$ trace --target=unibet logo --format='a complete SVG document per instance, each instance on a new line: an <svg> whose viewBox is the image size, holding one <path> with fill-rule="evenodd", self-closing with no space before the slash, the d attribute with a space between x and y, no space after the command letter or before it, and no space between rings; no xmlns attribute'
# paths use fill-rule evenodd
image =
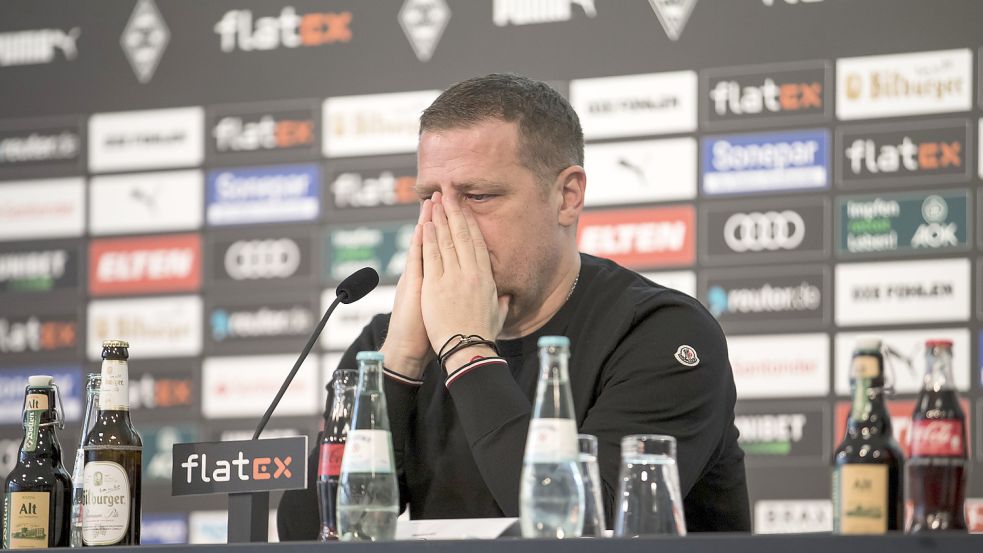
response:
<svg viewBox="0 0 983 553"><path fill-rule="evenodd" d="M756 86L741 86L738 81L719 80L709 94L715 113L719 116L732 115L752 115L766 113L793 113L809 110L823 110L823 83L819 81L777 84L772 78L765 78L761 84Z"/></svg>
<svg viewBox="0 0 983 553"><path fill-rule="evenodd" d="M257 121L246 121L243 117L237 116L224 117L218 121L212 132L218 152L249 152L261 150L278 150L310 146L314 144L314 122L309 119L278 119L271 115L264 115Z"/></svg>
<svg viewBox="0 0 983 553"><path fill-rule="evenodd" d="M276 49L282 46L288 48L309 47L348 42L353 38L350 28L352 13L347 11L343 12L313 13L298 15L293 7L287 6L281 9L279 16L253 18L253 12L249 10L233 10L226 12L220 21L214 26L214 32L220 36L221 50L225 53L231 53L237 50L246 51L267 51Z"/></svg>
<svg viewBox="0 0 983 553"><path fill-rule="evenodd" d="M803 431L807 421L806 415L801 413L792 414L766 415L741 415L735 416L735 424L739 431L739 442L743 450L750 455L788 455L791 451L792 445L801 441L804 435Z"/></svg>
<svg viewBox="0 0 983 553"><path fill-rule="evenodd" d="M210 465L207 458L207 454L190 453L186 460L179 465L186 470L186 483L192 483L194 474L197 473L198 478L202 483L217 482L228 482L233 478L243 481L256 480L266 480L293 477L290 468L292 457L288 456L282 459L276 456L270 457L259 457L252 459L245 458L243 452L239 451L237 457L230 460L220 459ZM251 471L246 467L252 463Z"/></svg>
<svg viewBox="0 0 983 553"><path fill-rule="evenodd" d="M50 289L56 281L64 276L69 255L66 250L47 250L18 253L0 254L0 286L9 283L11 288L19 289L46 290Z"/></svg>
<svg viewBox="0 0 983 553"><path fill-rule="evenodd" d="M905 135L897 145L885 144L877 148L875 141L870 139L865 140L861 139L854 140L845 150L845 155L849 162L850 171L857 175L865 172L872 174L905 172L912 173L962 167L962 143L957 141L949 142L936 142L930 141L917 143Z"/></svg>

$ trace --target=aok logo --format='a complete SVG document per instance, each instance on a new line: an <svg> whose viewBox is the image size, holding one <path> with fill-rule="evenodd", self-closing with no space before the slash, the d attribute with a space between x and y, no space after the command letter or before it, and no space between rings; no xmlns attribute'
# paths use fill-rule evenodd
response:
<svg viewBox="0 0 983 553"><path fill-rule="evenodd" d="M216 151L221 153L230 152L249 152L267 150L279 150L312 147L315 143L315 123L309 114L289 112L290 113L271 113L252 116L240 115L232 115L223 117L216 122L212 130Z"/></svg>
<svg viewBox="0 0 983 553"><path fill-rule="evenodd" d="M225 13L221 20L214 25L214 32L220 36L220 44L222 52L231 53L237 50L246 51L264 51L277 49L282 46L288 48L309 47L348 42L352 39L351 23L353 14L348 11L343 12L313 13L298 15L293 6L285 6L278 16L260 17L254 19L252 10L231 10Z"/></svg>
<svg viewBox="0 0 983 553"><path fill-rule="evenodd" d="M231 459L220 459L209 464L208 455L193 453L187 456L186 460L179 465L186 470L186 483L191 484L196 476L201 483L220 482L229 482L234 478L240 481L278 479L282 478L289 479L293 476L290 466L293 459L291 455L281 458L276 456L264 457L246 458L242 451L238 451L237 456Z"/></svg>

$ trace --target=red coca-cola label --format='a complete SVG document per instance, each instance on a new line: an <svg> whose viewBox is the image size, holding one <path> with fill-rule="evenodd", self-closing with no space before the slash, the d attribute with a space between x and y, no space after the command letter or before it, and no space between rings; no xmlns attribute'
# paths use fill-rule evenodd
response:
<svg viewBox="0 0 983 553"><path fill-rule="evenodd" d="M319 453L318 476L339 476L344 452L345 444L334 444L326 443L321 445Z"/></svg>
<svg viewBox="0 0 983 553"><path fill-rule="evenodd" d="M965 455L965 444L963 438L963 430L962 421L953 419L925 419L913 421L911 429L910 440L910 457L926 457L930 456L943 457L961 457Z"/></svg>

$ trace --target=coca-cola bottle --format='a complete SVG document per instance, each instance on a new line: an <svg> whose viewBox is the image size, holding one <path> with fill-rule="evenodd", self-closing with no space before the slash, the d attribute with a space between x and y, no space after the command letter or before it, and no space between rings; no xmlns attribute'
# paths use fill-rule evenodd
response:
<svg viewBox="0 0 983 553"><path fill-rule="evenodd" d="M339 479L345 444L350 426L358 375L358 371L347 369L338 369L333 374L331 392L331 405L325 424L320 443L317 486L317 492L321 527L319 541L338 541L336 504Z"/></svg>
<svg viewBox="0 0 983 553"><path fill-rule="evenodd" d="M964 508L966 481L967 449L965 418L954 385L952 366L952 342L948 340L928 340L926 344L926 368L922 389L918 397L912 418L910 457L907 463L906 480L907 501L909 513L906 525L907 532L940 531L966 531Z"/></svg>

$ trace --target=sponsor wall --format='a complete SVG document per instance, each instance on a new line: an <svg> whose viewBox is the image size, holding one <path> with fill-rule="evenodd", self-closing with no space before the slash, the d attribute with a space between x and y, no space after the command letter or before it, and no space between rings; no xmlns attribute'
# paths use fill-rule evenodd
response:
<svg viewBox="0 0 983 553"><path fill-rule="evenodd" d="M215 542L224 540L223 498L170 498L167 476L173 442L246 438L342 277L367 264L379 270L383 285L364 300L338 310L267 431L270 436L317 432L325 384L341 353L372 315L390 307L416 215L415 153L418 115L449 83L490 71L514 71L547 81L570 99L585 129L588 190L578 235L581 251L609 257L655 281L698 297L726 330L739 398L736 422L746 454L755 530L762 533L827 531L832 526L828 461L842 430L849 385L846 366L857 336L875 334L913 363L893 365L893 415L901 438L919 383L925 338L953 339L956 376L973 434L970 498L983 498L983 313L982 196L976 192L983 175L983 44L977 31L983 5L902 0L867 0L863 11L848 2L785 0L501 0L269 1L235 0L190 4L129 0L99 15L76 6L15 0L0 7L0 82L19 83L0 91L0 475L11 468L20 437L19 412L27 374L52 373L61 387L69 426L61 436L65 449L77 447L85 373L98 369L101 339L120 336L131 340L131 406L145 442L145 543ZM840 28L836 41L802 40L817 28ZM968 520L983 532L983 500L973 499Z"/></svg>

